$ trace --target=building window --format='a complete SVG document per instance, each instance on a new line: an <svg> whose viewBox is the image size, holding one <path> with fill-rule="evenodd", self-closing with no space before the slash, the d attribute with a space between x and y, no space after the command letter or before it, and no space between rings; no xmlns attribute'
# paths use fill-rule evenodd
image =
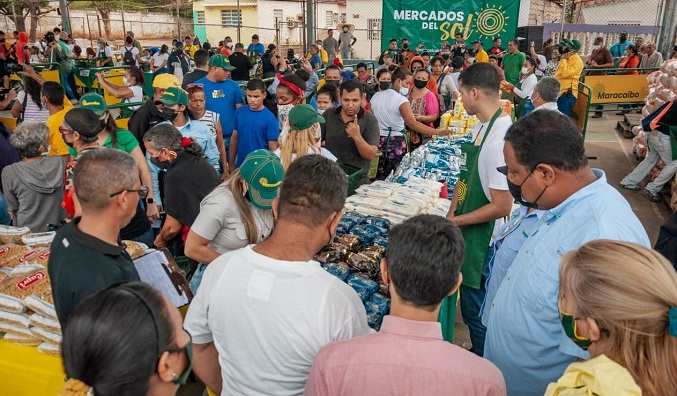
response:
<svg viewBox="0 0 677 396"><path fill-rule="evenodd" d="M238 10L221 10L221 21L222 27L236 27L241 24L242 20L241 12L238 16Z"/></svg>
<svg viewBox="0 0 677 396"><path fill-rule="evenodd" d="M197 23L198 26L204 26L205 24L205 11L196 11L196 15Z"/></svg>
<svg viewBox="0 0 677 396"><path fill-rule="evenodd" d="M326 25L324 25L328 28L330 28L334 26L333 15L333 11L326 11L326 19L325 21Z"/></svg>
<svg viewBox="0 0 677 396"><path fill-rule="evenodd" d="M278 21L278 22L283 20L283 10L281 9L274 9L273 15L275 20Z"/></svg>
<svg viewBox="0 0 677 396"><path fill-rule="evenodd" d="M381 39L381 19L368 19L368 36L370 40L375 41L380 41Z"/></svg>

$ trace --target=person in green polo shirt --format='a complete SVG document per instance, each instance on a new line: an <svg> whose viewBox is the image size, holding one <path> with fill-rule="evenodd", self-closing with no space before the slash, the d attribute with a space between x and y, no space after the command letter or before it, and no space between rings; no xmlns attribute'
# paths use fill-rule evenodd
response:
<svg viewBox="0 0 677 396"><path fill-rule="evenodd" d="M505 74L505 80L514 85L518 85L520 78L522 65L523 65L526 59L526 55L519 51L519 45L517 40L510 40L508 46L508 53L503 57L501 65Z"/></svg>

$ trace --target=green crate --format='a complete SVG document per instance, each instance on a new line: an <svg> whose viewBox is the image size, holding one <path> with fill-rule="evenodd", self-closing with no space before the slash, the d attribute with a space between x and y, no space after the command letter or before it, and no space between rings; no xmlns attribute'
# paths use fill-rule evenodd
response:
<svg viewBox="0 0 677 396"><path fill-rule="evenodd" d="M383 152L379 151L378 151L375 156L370 165L370 168L368 176L370 180L376 178L378 170L378 166L380 158L383 154Z"/></svg>
<svg viewBox="0 0 677 396"><path fill-rule="evenodd" d="M359 167L344 162L338 161L339 166L341 167L346 174L348 179L348 188L347 195L349 196L354 194L356 189L361 185L363 170Z"/></svg>
<svg viewBox="0 0 677 396"><path fill-rule="evenodd" d="M189 258L185 256L178 256L174 258L174 259L177 265L187 274L190 272L190 265Z"/></svg>

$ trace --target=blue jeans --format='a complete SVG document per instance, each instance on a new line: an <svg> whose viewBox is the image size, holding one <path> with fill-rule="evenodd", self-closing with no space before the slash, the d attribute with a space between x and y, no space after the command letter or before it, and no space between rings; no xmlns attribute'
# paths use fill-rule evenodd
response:
<svg viewBox="0 0 677 396"><path fill-rule="evenodd" d="M207 265L200 263L199 263L197 268L195 272L193 274L189 282L189 287L194 296L195 295L196 295L198 289L201 283L203 276L205 269L206 271Z"/></svg>
<svg viewBox="0 0 677 396"><path fill-rule="evenodd" d="M480 283L480 288L478 289L463 285L460 286L460 304L463 321L469 328L472 345L471 351L481 357L483 356L486 333L487 329L482 323L480 314L482 305L486 292L486 283L490 273L489 263L493 255L493 249L488 248L487 256L483 265Z"/></svg>
<svg viewBox="0 0 677 396"><path fill-rule="evenodd" d="M0 225L10 225L11 221L11 219L9 216L8 209L8 205L4 196L0 191Z"/></svg>

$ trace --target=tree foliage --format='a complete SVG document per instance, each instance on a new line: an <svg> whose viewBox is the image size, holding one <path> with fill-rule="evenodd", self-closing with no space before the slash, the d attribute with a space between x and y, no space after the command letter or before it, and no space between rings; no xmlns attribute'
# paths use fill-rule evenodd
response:
<svg viewBox="0 0 677 396"><path fill-rule="evenodd" d="M35 36L39 17L52 11L52 9L47 1L33 0L11 0L9 1L0 1L0 15L4 15L14 22L17 30L20 31L27 31L26 26L26 18L30 18L30 27L29 34L31 40L35 40Z"/></svg>

